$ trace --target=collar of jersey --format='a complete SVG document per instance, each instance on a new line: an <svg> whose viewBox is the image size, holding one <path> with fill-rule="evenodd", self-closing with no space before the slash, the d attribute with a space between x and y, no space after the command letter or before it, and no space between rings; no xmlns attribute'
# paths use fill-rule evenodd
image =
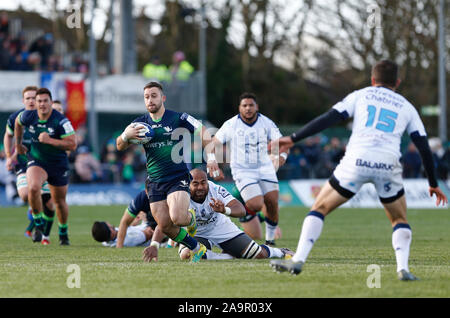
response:
<svg viewBox="0 0 450 318"><path fill-rule="evenodd" d="M156 120L153 120L149 112L148 115L149 119L154 122L157 123L161 122L163 118L166 113L166 110L165 110L162 117Z"/></svg>
<svg viewBox="0 0 450 318"><path fill-rule="evenodd" d="M257 113L257 115L258 115L256 120L251 124L250 124L246 122L241 118L240 114L238 114L238 118L245 124L250 127L252 127L257 121L260 116L260 113Z"/></svg>

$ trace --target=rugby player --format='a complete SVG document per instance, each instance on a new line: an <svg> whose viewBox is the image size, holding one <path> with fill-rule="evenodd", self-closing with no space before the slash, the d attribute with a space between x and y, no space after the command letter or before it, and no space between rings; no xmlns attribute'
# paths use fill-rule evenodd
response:
<svg viewBox="0 0 450 318"><path fill-rule="evenodd" d="M23 145L24 127L31 137L31 147L27 164L26 177L28 185L28 200L32 210L36 231L44 232L44 220L42 215L43 205L41 194L42 185L47 181L56 207L56 212L58 219L59 237L60 245L70 245L67 224L69 211L66 199L69 177L69 165L66 150L74 151L77 145L75 133L69 120L58 112L52 109L52 94L47 88L39 88L36 93L36 100L37 108L33 110L25 110L16 117L14 130L16 151L20 155L26 154L29 150ZM41 238L48 240L47 236Z"/></svg>
<svg viewBox="0 0 450 318"><path fill-rule="evenodd" d="M424 126L415 107L402 96L395 92L400 83L397 63L387 60L379 61L372 69L371 80L372 86L358 90L350 94L342 101L333 106L331 110L315 119L290 136L283 137L271 144L270 147L280 147L280 151L285 151L293 146L295 142L317 133L340 121L353 117L352 133L343 158L319 193L309 213L304 220L296 252L291 260L274 260L270 263L274 270L280 272L287 271L296 275L300 273L310 251L321 233L325 217L334 210L354 196L364 183L372 183L376 189L393 229L392 242L396 258L398 278L403 281L418 280L409 270L408 263L412 231L406 217L407 208L402 180L402 166L399 160L401 155L400 150L401 137L406 130L420 153L428 179L430 196L436 195L436 206L448 204L448 199L438 186L435 174L435 169Z"/></svg>

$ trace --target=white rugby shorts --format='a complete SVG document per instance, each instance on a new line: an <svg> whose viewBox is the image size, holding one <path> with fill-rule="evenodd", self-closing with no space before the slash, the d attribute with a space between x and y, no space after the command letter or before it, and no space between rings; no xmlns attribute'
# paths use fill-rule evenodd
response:
<svg viewBox="0 0 450 318"><path fill-rule="evenodd" d="M396 156L380 153L371 152L363 155L345 155L335 170L330 180L330 184L342 195L348 198L355 194L359 191L363 184L368 183L372 183L375 187L379 197L383 203L387 203L392 202L403 195L404 192L402 178L402 167L400 162Z"/></svg>
<svg viewBox="0 0 450 318"><path fill-rule="evenodd" d="M272 166L266 169L244 170L240 170L232 171L233 178L242 198L246 202L251 199L258 196L263 196L268 193L274 191L279 191L278 179L274 168Z"/></svg>

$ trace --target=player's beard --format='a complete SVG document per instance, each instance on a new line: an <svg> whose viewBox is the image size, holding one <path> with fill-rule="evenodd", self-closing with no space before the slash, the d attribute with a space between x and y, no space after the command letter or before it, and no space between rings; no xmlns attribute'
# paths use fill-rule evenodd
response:
<svg viewBox="0 0 450 318"><path fill-rule="evenodd" d="M251 115L249 115L245 114L240 116L243 117L246 122L251 122L255 121L255 120L257 116L257 112L255 112Z"/></svg>
<svg viewBox="0 0 450 318"><path fill-rule="evenodd" d="M148 107L148 111L151 113L156 113L161 109L162 103L161 101L159 104L155 104L154 107L155 108L150 108L153 106Z"/></svg>
<svg viewBox="0 0 450 318"><path fill-rule="evenodd" d="M206 191L204 191L203 195L198 195L198 192L197 191L192 193L192 200L197 203L203 203L205 200L208 192Z"/></svg>

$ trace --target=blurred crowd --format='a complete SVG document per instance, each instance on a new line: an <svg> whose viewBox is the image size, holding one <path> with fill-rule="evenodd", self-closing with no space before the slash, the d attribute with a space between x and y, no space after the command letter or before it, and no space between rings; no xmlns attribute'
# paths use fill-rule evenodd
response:
<svg viewBox="0 0 450 318"><path fill-rule="evenodd" d="M69 67L63 63L62 56L55 54L54 49L54 38L52 33L46 33L30 41L32 42L27 41L26 34L22 31L18 32L17 36L11 36L9 18L5 11L0 14L0 70L19 71L66 71L87 73L88 69L88 61L79 54L73 54Z"/></svg>
<svg viewBox="0 0 450 318"><path fill-rule="evenodd" d="M83 127L77 130L78 146L76 151L70 153L69 158L71 173L70 183L75 184L102 183L128 184L136 182L143 183L146 177L146 158L143 146L131 145L126 151L120 152L116 150L115 141L119 133L107 140L98 156L93 153L89 144L86 139L86 131ZM302 179L328 179L345 152L346 141L335 137L329 138L319 135L307 139L293 147L285 165L278 170L279 180ZM410 143L402 154L403 175L404 179L413 178L426 178L419 153L412 142ZM438 138L430 138L429 143L433 154L438 178L444 181L448 180L450 165L450 147L444 147ZM6 161L2 145L0 145L0 186L5 187L6 191L13 197L15 190L15 178L13 174L6 171ZM196 167L205 166L205 163L198 163L198 154L193 154L201 150L194 143L191 148L191 161L188 165L190 169ZM226 177L225 181L232 181L229 165L224 163L222 167Z"/></svg>
<svg viewBox="0 0 450 318"><path fill-rule="evenodd" d="M71 153L69 157L72 169L72 183L102 182L107 183L121 183L144 182L146 175L146 159L144 150L142 146L133 145L124 152L117 152L115 145L115 140L117 136L113 136L104 144L99 158L92 153L90 147L84 137L86 132L82 129L77 132L79 146L75 152ZM284 166L279 169L278 176L280 180L299 179L328 179L335 168L339 163L345 152L346 141L336 137L328 138L321 135L317 135L309 138L293 147ZM402 155L403 178L426 178L419 153L413 143L409 143ZM438 178L442 180L448 180L450 165L450 147L444 147L438 138L430 138L429 142L434 158ZM206 163L198 163L199 154L195 154L196 151L202 154L194 142L191 148L191 162L189 168L204 166ZM229 165L223 163L223 168L227 181L232 181Z"/></svg>
<svg viewBox="0 0 450 318"><path fill-rule="evenodd" d="M144 182L146 177L146 159L143 147L135 145L130 146L126 151L120 152L116 150L116 136L112 136L103 146L98 157L93 153L90 145L86 138L86 128L81 128L77 130L77 139L78 145L77 150L69 154L69 161L71 169L71 183L90 183L94 182L101 183L121 183Z"/></svg>

